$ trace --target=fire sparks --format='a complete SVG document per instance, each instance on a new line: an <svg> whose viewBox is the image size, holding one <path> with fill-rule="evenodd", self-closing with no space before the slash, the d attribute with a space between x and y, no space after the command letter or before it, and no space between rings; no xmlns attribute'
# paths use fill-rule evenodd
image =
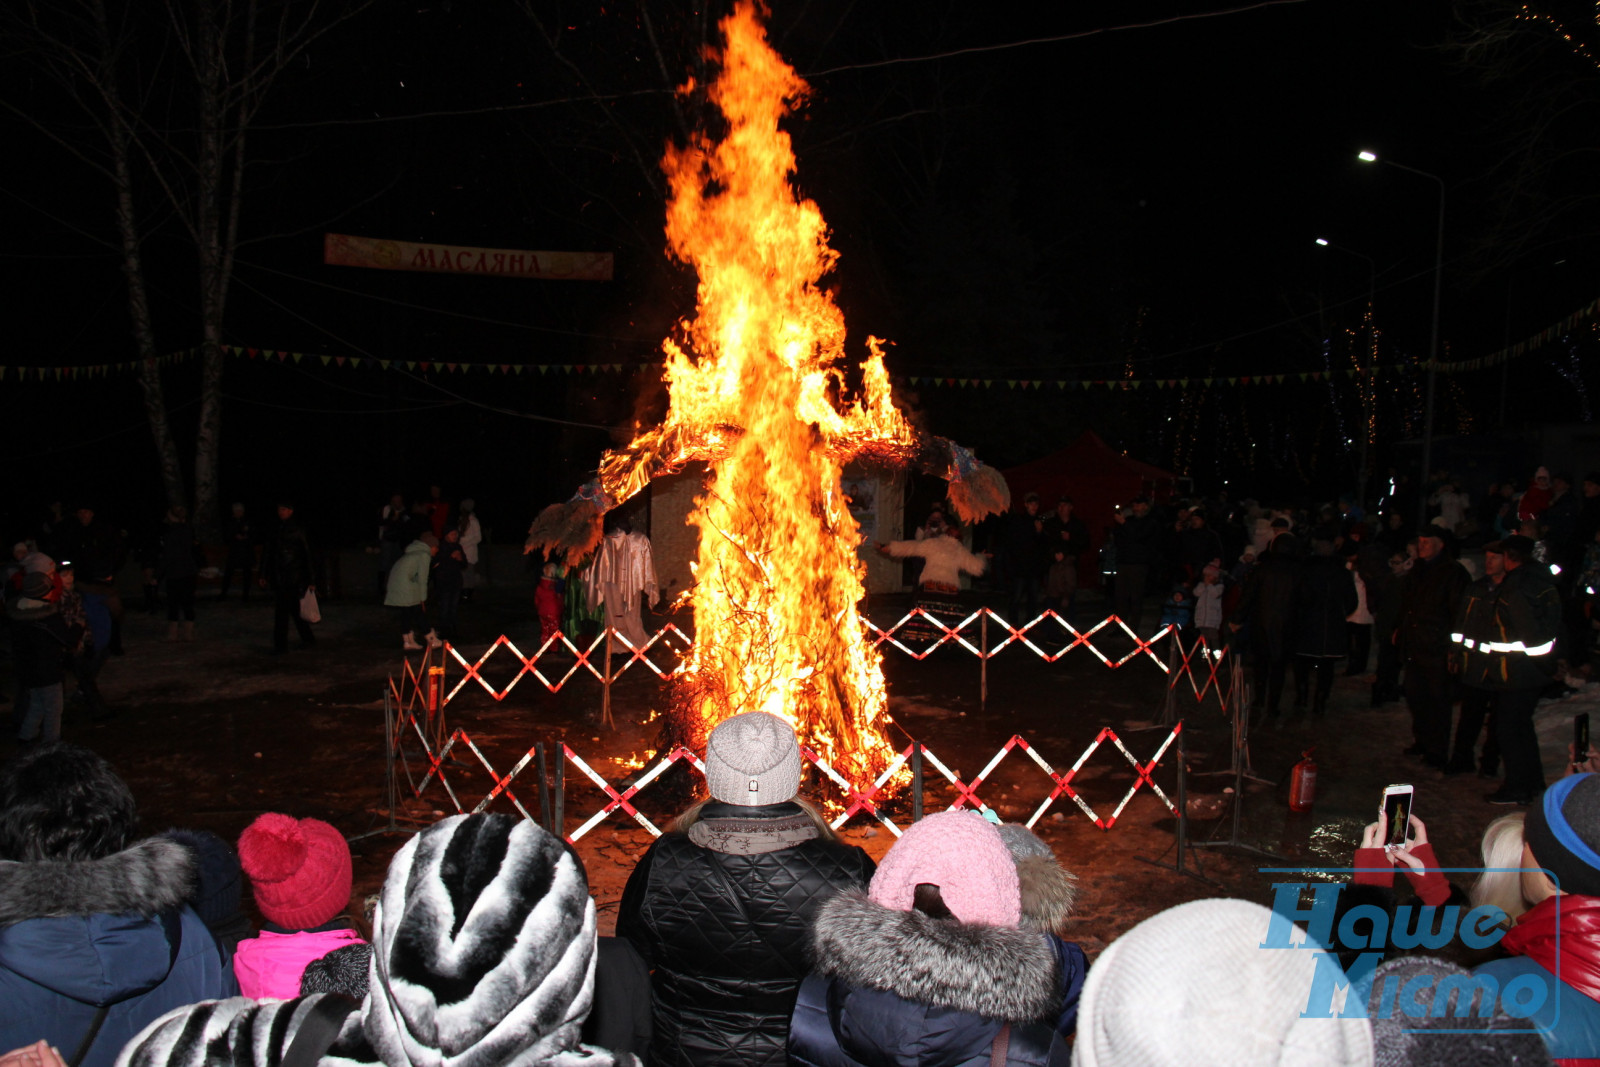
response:
<svg viewBox="0 0 1600 1067"><path fill-rule="evenodd" d="M802 739L849 778L868 781L893 755L883 731L887 695L878 654L868 645L857 608L864 593L859 530L840 487L842 466L862 452L909 463L917 437L893 404L880 341L873 339L860 369L859 393L849 396L844 371L845 317L820 282L837 260L821 210L794 189L795 155L780 123L809 88L767 43L753 5L744 2L721 24L727 43L707 98L726 116L726 133L717 141L703 135L667 152L664 164L672 189L666 220L670 251L698 272L697 310L664 345L671 407L663 423L601 461L601 484L613 500L627 499L657 473L697 460L709 463L710 475L689 520L700 532L692 602L696 631L695 645L674 684L675 709L703 732L733 714L757 709L793 722Z"/></svg>

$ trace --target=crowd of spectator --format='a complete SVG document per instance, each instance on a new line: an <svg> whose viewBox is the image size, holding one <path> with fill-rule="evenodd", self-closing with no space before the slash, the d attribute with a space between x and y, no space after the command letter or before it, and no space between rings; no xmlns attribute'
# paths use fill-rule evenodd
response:
<svg viewBox="0 0 1600 1067"><path fill-rule="evenodd" d="M140 839L132 793L101 756L65 743L37 746L0 768L0 1044L3 1067L419 1067L423 1065L927 1065L1586 1064L1600 1057L1600 779L1592 750L1529 811L1494 821L1483 839L1483 877L1464 889L1447 881L1420 819L1387 845L1380 823L1367 827L1352 884L1319 886L1309 907L1279 884L1273 909L1235 898L1194 901L1154 914L1112 941L1093 962L1065 935L1078 881L1033 832L967 811L937 812L914 823L878 862L840 839L800 792L802 759L791 727L759 711L729 718L711 732L704 761L707 792L642 856L627 883L613 937L597 937L597 912L578 853L533 821L493 813L446 817L404 842L377 897L353 902L350 847L330 824L277 812L258 816L233 846L210 833L176 830ZM1417 901L1400 903L1395 870Z"/></svg>
<svg viewBox="0 0 1600 1067"><path fill-rule="evenodd" d="M1106 609L1140 635L1152 632L1144 613L1158 599L1159 621L1186 645L1203 640L1209 650L1229 649L1247 665L1253 714L1268 723L1299 715L1325 717L1337 674L1370 678L1370 701L1374 708L1403 699L1412 723L1405 754L1446 775L1473 773L1500 785L1485 797L1494 804L1529 806L1545 786L1532 719L1537 703L1588 684L1600 616L1600 471L1575 482L1571 474L1539 467L1523 485L1497 481L1476 503L1447 472L1432 479L1423 522L1407 521L1419 499L1402 486L1391 491L1370 516L1348 497L1310 508L1232 502L1223 494L1157 504L1144 495L1116 507L1097 562L1107 588ZM1046 517L1037 494L1028 493L994 536L995 600L1008 604L1008 619L1025 624L1042 605L1071 622L1074 591L1057 574L1079 571L1090 542L1067 497Z"/></svg>

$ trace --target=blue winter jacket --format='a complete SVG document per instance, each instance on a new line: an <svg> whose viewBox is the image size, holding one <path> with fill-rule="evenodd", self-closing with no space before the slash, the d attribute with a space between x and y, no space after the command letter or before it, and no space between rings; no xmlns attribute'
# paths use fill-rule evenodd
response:
<svg viewBox="0 0 1600 1067"><path fill-rule="evenodd" d="M194 880L194 857L182 844L154 837L103 859L83 862L0 863L0 1050L11 1050L45 1038L70 1061L103 1005L108 1010L82 1066L110 1067L124 1044L163 1013L198 1001L237 995L238 986L204 923L185 901Z"/></svg>
<svg viewBox="0 0 1600 1067"><path fill-rule="evenodd" d="M790 1025L788 1048L791 1063L812 1067L988 1067L997 1034L1009 1023L1007 1064L1065 1067L1071 1058L1066 1042L1053 1027L1062 1017L1060 940L1035 931L967 923L881 907L859 892L845 892L826 903L814 924L812 947L818 968L802 985Z"/></svg>

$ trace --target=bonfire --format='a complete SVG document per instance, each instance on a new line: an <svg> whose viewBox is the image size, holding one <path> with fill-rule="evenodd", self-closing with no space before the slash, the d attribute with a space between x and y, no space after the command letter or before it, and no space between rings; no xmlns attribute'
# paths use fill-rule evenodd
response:
<svg viewBox="0 0 1600 1067"><path fill-rule="evenodd" d="M664 165L671 187L666 223L669 251L698 273L697 307L663 344L669 405L664 421L601 459L597 477L566 504L545 509L530 530L527 548L579 560L599 542L602 516L660 476L703 462L709 471L688 521L700 531L693 585L685 597L693 612L694 644L672 679L664 740L700 749L709 730L728 716L759 709L793 722L802 740L853 782L871 780L895 755L887 734L887 693L879 656L867 637L858 609L864 594L860 531L840 486L844 465L856 460L924 470L949 480L955 511L968 522L1008 507L1004 480L953 442L915 431L894 403L881 340L872 337L858 366L846 361L844 316L822 283L836 262L822 213L794 184L796 160L782 121L805 99L809 87L769 45L753 4L743 3L721 23L720 71L704 92L726 119L722 136L699 135L666 151Z"/></svg>

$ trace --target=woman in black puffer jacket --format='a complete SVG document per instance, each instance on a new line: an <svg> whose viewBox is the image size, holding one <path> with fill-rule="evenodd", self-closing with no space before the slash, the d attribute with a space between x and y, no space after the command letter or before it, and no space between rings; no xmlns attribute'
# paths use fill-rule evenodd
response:
<svg viewBox="0 0 1600 1067"><path fill-rule="evenodd" d="M653 1032L649 1061L654 1067L782 1064L797 990L808 969L809 926L821 905L844 889L866 886L875 866L862 849L842 843L810 805L796 796L802 764L792 727L774 716L753 711L724 720L710 735L705 763L710 798L688 809L645 855L629 878L620 906L616 933L632 942L652 969Z"/></svg>

